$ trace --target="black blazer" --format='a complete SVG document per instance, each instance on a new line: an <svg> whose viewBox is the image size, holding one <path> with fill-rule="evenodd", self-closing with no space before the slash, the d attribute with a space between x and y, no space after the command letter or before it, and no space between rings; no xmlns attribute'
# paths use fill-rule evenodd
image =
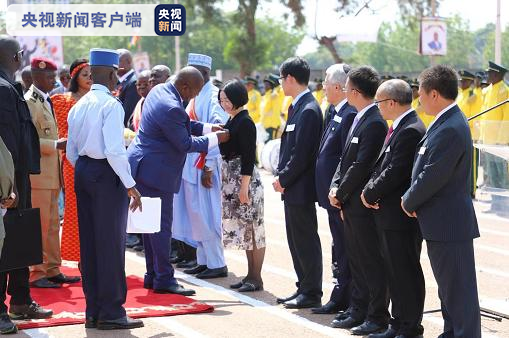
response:
<svg viewBox="0 0 509 338"><path fill-rule="evenodd" d="M281 186L286 189L281 198L292 204L303 204L316 202L315 173L315 165L323 127L323 120L321 110L318 104L312 94L308 92L301 97L294 107L294 112L291 118L287 122L285 129L282 135L277 173Z"/></svg>
<svg viewBox="0 0 509 338"><path fill-rule="evenodd" d="M346 102L338 113L331 104L328 109L325 121L325 126L323 135L321 139L316 166L315 179L318 202L321 207L328 209L335 208L330 205L328 197L330 185L332 179L339 163L349 131L357 110Z"/></svg>
<svg viewBox="0 0 509 338"><path fill-rule="evenodd" d="M359 212L363 213L368 210L362 203L360 196L363 189L370 177L374 166L384 142L388 130L386 121L382 117L377 106L371 106L365 113L359 121L352 133L347 139L343 154L331 184L331 188L338 187L336 198L352 212Z"/></svg>
<svg viewBox="0 0 509 338"><path fill-rule="evenodd" d="M124 119L124 126L130 128L129 121L131 118L135 108L140 98L139 94L137 92L136 86L137 78L134 72L133 72L120 84L121 88L119 94L119 98L122 103L125 112Z"/></svg>
<svg viewBox="0 0 509 338"><path fill-rule="evenodd" d="M405 209L410 212L416 212L422 234L424 239L434 241L463 241L479 237L478 225L470 193L470 180L472 157L472 142L470 130L465 117L457 105L447 111L432 125L418 144L412 174L412 184L403 196L403 201Z"/></svg>
<svg viewBox="0 0 509 338"><path fill-rule="evenodd" d="M376 210L372 209L377 221L376 223L384 229L397 230L411 230L418 225L417 219L408 217L401 208L401 197L406 191L410 185L413 162L417 145L424 135L426 130L425 126L418 116L416 112L412 111L401 120L397 127L393 132L388 142L383 146L370 179L363 191L366 201L371 204L378 203L380 208Z"/></svg>

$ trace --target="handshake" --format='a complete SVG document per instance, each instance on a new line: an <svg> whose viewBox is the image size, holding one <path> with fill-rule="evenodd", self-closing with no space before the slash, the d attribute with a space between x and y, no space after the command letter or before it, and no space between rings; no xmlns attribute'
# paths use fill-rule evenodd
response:
<svg viewBox="0 0 509 338"><path fill-rule="evenodd" d="M230 134L228 130L226 129L224 129L224 125L214 124L212 127L211 131L215 133L218 139L219 144L220 143L223 143L228 142L230 138Z"/></svg>

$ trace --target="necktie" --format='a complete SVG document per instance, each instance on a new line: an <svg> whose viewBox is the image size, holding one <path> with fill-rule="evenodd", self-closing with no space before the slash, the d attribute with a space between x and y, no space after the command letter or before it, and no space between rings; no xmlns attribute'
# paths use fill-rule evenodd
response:
<svg viewBox="0 0 509 338"><path fill-rule="evenodd" d="M49 105L51 109L51 111L54 117L54 108L51 100L49 96L48 95L47 99L46 99L49 104Z"/></svg>
<svg viewBox="0 0 509 338"><path fill-rule="evenodd" d="M393 132L393 127L391 124L391 127L390 127L386 136L384 144L387 144Z"/></svg>
<svg viewBox="0 0 509 338"><path fill-rule="evenodd" d="M325 118L325 127L327 127L330 122L333 118L336 112L335 109L336 108L332 105L331 104L327 112L327 116Z"/></svg>
<svg viewBox="0 0 509 338"><path fill-rule="evenodd" d="M293 115L294 111L294 109L293 104L291 104L288 109L288 120L290 120Z"/></svg>

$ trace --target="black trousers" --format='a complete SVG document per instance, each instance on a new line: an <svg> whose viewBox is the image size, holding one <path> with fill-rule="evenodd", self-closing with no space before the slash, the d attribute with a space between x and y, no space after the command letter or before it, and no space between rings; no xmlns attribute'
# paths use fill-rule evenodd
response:
<svg viewBox="0 0 509 338"><path fill-rule="evenodd" d="M343 208L345 231L345 240L348 259L352 276L352 290L350 306L351 316L356 319L365 319L383 326L389 322L388 304L389 306L388 290L377 230L372 213L366 209L366 212L350 211L347 206Z"/></svg>
<svg viewBox="0 0 509 338"><path fill-rule="evenodd" d="M0 273L0 314L8 312L5 303L7 292L11 297L10 304L19 305L32 304L32 299L30 295L29 282L29 267L18 269Z"/></svg>
<svg viewBox="0 0 509 338"><path fill-rule="evenodd" d="M384 260L386 273L392 305L392 314L391 325L401 335L415 336L422 335L423 329L421 325L425 296L425 283L420 261L420 256L422 245L422 238L418 226L414 225L409 225L409 229L403 230L386 230L380 229L380 243Z"/></svg>
<svg viewBox="0 0 509 338"><path fill-rule="evenodd" d="M106 160L97 160L86 157L80 157L76 163L75 174L75 188L77 200L81 262L81 268L83 283L83 289L86 300L86 316L95 318L99 320L111 320L120 318L126 315L123 305L126 299L127 289L125 271L125 248L128 202L126 189Z"/></svg>
<svg viewBox="0 0 509 338"><path fill-rule="evenodd" d="M322 255L320 239L318 235L318 227L315 204L311 203L303 205L297 205L284 202L285 216L287 237L294 268L298 278L297 287L300 294L320 297L323 295L322 288L322 278L323 270Z"/></svg>
<svg viewBox="0 0 509 338"><path fill-rule="evenodd" d="M426 241L428 253L433 273L438 285L439 297L441 301L441 308L444 321L444 337L456 337L481 338L480 311L476 278L475 264L473 244L473 240L453 242L446 242Z"/></svg>
<svg viewBox="0 0 509 338"><path fill-rule="evenodd" d="M327 209L330 229L333 241L332 242L332 262L333 276L336 280L336 283L329 299L339 304L349 304L351 291L350 288L351 276L345 247L344 232L344 225L341 219L339 210L335 208L333 209Z"/></svg>

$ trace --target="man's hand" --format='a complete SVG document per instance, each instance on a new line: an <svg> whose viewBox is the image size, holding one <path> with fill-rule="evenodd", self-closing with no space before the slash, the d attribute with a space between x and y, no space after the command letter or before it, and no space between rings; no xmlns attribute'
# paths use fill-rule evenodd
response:
<svg viewBox="0 0 509 338"><path fill-rule="evenodd" d="M5 209L16 207L18 201L17 198L16 194L13 192L8 198L1 201L0 206Z"/></svg>
<svg viewBox="0 0 509 338"><path fill-rule="evenodd" d="M67 138L60 138L60 139L56 141L56 149L61 150L65 150L66 148L67 142Z"/></svg>
<svg viewBox="0 0 509 338"><path fill-rule="evenodd" d="M217 131L216 134L218 138L218 142L220 143L224 143L229 141L230 137L229 131L227 130L223 130L221 131Z"/></svg>
<svg viewBox="0 0 509 338"><path fill-rule="evenodd" d="M204 187L209 189L213 187L212 180L213 173L212 169L211 169L206 166L204 166L202 172L201 178L201 182Z"/></svg>
<svg viewBox="0 0 509 338"><path fill-rule="evenodd" d="M272 184L275 191L277 192L284 193L285 187L284 189L281 185L278 177L275 177Z"/></svg>
<svg viewBox="0 0 509 338"><path fill-rule="evenodd" d="M218 124L213 124L211 128L212 133L213 132L222 131L226 130L224 128L224 125Z"/></svg>
<svg viewBox="0 0 509 338"><path fill-rule="evenodd" d="M404 207L403 202L403 200L401 200L401 207L402 209L408 217L414 218L418 217L417 216L415 211L411 213L407 211Z"/></svg>
<svg viewBox="0 0 509 338"><path fill-rule="evenodd" d="M362 202L366 208L379 209L379 207L378 203L374 204L370 204L367 202L363 193L361 193L360 197Z"/></svg>
<svg viewBox="0 0 509 338"><path fill-rule="evenodd" d="M328 196L330 204L334 207L341 209L341 205L340 201L336 198L337 190L339 189L335 188L332 188L330 191Z"/></svg>
<svg viewBox="0 0 509 338"><path fill-rule="evenodd" d="M138 190L134 187L127 189L128 196L133 199L129 207L131 211L135 212L134 211L139 208L140 211L142 211L142 208L141 195Z"/></svg>

